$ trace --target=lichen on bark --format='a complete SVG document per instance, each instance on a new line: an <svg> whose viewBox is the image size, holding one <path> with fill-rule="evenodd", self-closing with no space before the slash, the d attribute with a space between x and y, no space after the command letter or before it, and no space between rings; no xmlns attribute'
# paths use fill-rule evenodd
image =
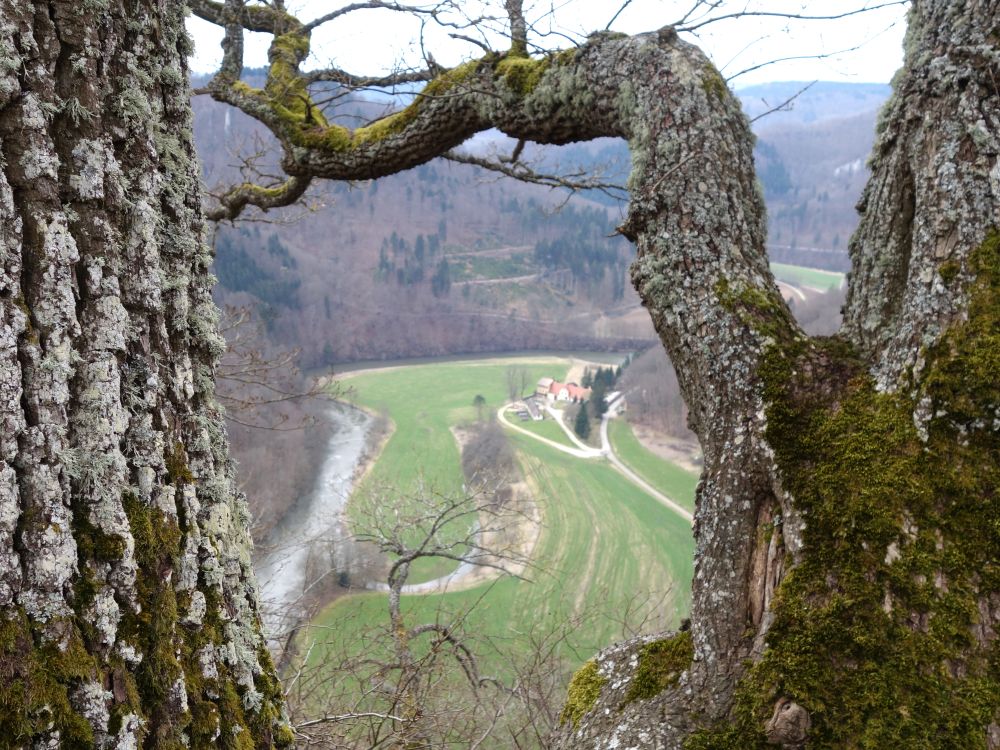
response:
<svg viewBox="0 0 1000 750"><path fill-rule="evenodd" d="M246 504L235 486L224 431L205 428L220 421L210 377L221 348L203 234L198 173L191 136L183 8L178 4L109 0L96 7L0 0L0 167L0 634L3 644L0 720L6 746L178 747L207 744L269 746L289 739L280 691L274 689L274 667L265 659L250 562ZM187 617L193 605L202 607L200 626ZM196 712L202 735L192 734ZM203 679L210 663L215 683Z"/></svg>

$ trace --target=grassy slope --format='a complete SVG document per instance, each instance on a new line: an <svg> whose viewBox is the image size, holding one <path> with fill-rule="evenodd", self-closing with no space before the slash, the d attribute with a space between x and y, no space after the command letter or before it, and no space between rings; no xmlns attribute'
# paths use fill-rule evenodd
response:
<svg viewBox="0 0 1000 750"><path fill-rule="evenodd" d="M507 418L511 423L562 445L573 448L577 448L569 439L566 434L556 421L547 415L543 421L536 421L532 420L522 421L514 413L508 413Z"/></svg>
<svg viewBox="0 0 1000 750"><path fill-rule="evenodd" d="M603 462L581 461L515 432L510 437L544 514L544 524L534 555L541 568L528 574L532 581L505 579L467 591L438 596L408 596L403 604L415 622L467 613L465 628L514 652L523 649L525 634L565 622L569 615L600 607L604 614L590 619L574 634L575 652L566 656L577 664L621 635L621 627L614 619L637 592L653 601L662 594L667 596L657 608L661 627L673 624L688 611L693 546L689 525L632 485ZM446 487L460 486L459 453L447 425L475 418L472 398L480 392L493 410L505 399L504 373L509 362L468 362L368 373L351 378L359 403L387 410L398 427L367 481L367 486L379 481L415 482L421 475ZM317 617L311 634L327 644L314 647L310 661L316 665L350 644L363 644L363 633L386 622L385 595L364 594L341 598ZM564 372L569 362L553 358L545 361L517 360L529 366L533 378ZM487 646L484 651L487 666L502 670L507 659ZM678 501L694 502L678 494Z"/></svg>
<svg viewBox="0 0 1000 750"><path fill-rule="evenodd" d="M534 555L544 567L529 574L533 581L506 580L442 596L408 596L403 604L415 622L452 618L466 611L466 630L495 641L516 652L524 647L517 639L533 629L547 630L590 608L600 608L601 615L589 620L573 635L578 654L569 657L578 663L622 635L616 620L635 592L650 592L652 601L667 593L661 609L666 627L687 613L692 566L692 542L689 525L601 463L575 459L521 435L512 436L525 469L540 493L546 523ZM331 634L334 649L360 640L359 634L386 622L385 595L366 594L338 600L317 618L318 632ZM499 653L487 654L487 668L503 670L505 660ZM326 648L320 646L311 652L315 664L326 659Z"/></svg>
<svg viewBox="0 0 1000 750"><path fill-rule="evenodd" d="M772 262L771 269L777 279L794 284L807 286L826 291L840 287L844 280L844 274L840 273Z"/></svg>
<svg viewBox="0 0 1000 750"><path fill-rule="evenodd" d="M610 443L616 455L632 470L652 485L687 509L694 511L694 494L698 479L698 475L661 459L644 447L634 435L630 426L623 418L610 419L608 433Z"/></svg>

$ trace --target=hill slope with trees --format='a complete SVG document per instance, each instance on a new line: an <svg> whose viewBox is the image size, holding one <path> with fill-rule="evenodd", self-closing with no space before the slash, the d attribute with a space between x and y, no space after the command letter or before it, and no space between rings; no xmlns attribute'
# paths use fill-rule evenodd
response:
<svg viewBox="0 0 1000 750"><path fill-rule="evenodd" d="M504 180L479 168L437 160L382 180L320 185L310 197L313 211L291 209L271 214L278 223L219 227L216 247L217 298L223 304L252 306L274 340L301 348L303 366L310 368L352 361L488 351L632 348L652 340L653 332L626 277L634 252L615 229L622 221L623 204L593 190L568 199L564 191ZM785 110L769 114L757 123L756 162L770 210L769 241L774 259L838 270L847 268L846 242L858 220L854 208L867 174L864 162L873 138L876 109L888 94L885 86L821 83L805 90ZM209 185L233 180L242 155L257 154L272 137L246 116L204 97L195 97L195 138ZM624 184L630 167L628 148L622 140L602 139L590 144L525 149L542 169L600 170L607 180ZM790 83L748 88L739 96L751 114L777 105L801 91L805 84ZM355 93L344 119L375 115L384 106ZM485 154L492 141L479 139L474 148ZM262 72L251 70L246 80L261 80Z"/></svg>

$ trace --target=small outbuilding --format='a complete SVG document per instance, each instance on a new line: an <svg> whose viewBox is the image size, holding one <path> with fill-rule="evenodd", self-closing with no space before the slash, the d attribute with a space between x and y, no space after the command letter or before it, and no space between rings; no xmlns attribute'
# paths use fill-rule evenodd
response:
<svg viewBox="0 0 1000 750"><path fill-rule="evenodd" d="M524 403L528 414L533 421L542 421L543 416L537 402L532 398L528 398Z"/></svg>
<svg viewBox="0 0 1000 750"><path fill-rule="evenodd" d="M547 377L539 378L535 391L535 395L541 397L547 397L553 382L553 378Z"/></svg>

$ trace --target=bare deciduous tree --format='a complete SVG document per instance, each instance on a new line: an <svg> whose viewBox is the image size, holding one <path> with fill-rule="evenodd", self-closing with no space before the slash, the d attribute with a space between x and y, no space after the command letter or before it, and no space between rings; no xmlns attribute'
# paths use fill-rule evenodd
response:
<svg viewBox="0 0 1000 750"><path fill-rule="evenodd" d="M452 615L440 612L434 621L414 622L403 612L402 596L461 587L471 575L477 582L488 569L504 575L521 575L528 563L524 525L536 523L518 497L499 503L499 485L508 485L509 475L488 481L482 476L470 493L448 494L421 489L408 494L388 489L364 493L353 513L356 542L374 547L387 556L386 582L377 588L387 592L386 626L364 635L366 643L360 656L357 644L346 645L340 658L309 663L316 639L314 634L289 685L295 690L296 726L305 739L330 746L391 747L442 746L451 736L466 737L492 731L493 721L482 726L481 710L500 693L510 691L501 680L482 674L473 635L466 633L463 624L468 611ZM453 572L428 583L409 584L412 566L426 560L446 560L454 564ZM347 679L351 687L345 692L334 685ZM494 694L487 702L481 692L489 690ZM314 719L317 709L326 714Z"/></svg>
<svg viewBox="0 0 1000 750"><path fill-rule="evenodd" d="M510 365L505 372L505 381L507 390L507 394L511 402L516 401L522 397L528 384L529 373L525 367L520 365Z"/></svg>

